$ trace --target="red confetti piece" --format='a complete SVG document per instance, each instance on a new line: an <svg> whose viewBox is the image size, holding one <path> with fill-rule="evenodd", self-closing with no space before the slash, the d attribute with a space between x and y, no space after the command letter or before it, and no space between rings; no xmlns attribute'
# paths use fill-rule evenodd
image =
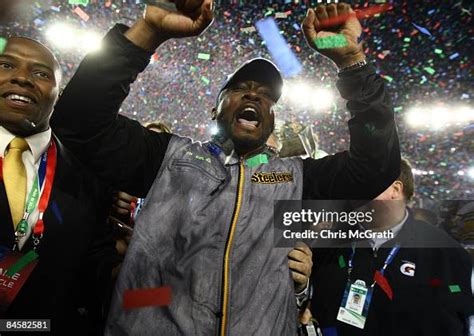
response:
<svg viewBox="0 0 474 336"><path fill-rule="evenodd" d="M167 286L163 287L145 289L141 289L125 290L123 297L123 309L131 309L144 307L157 306L166 306L170 304L172 296L171 287Z"/></svg>
<svg viewBox="0 0 474 336"><path fill-rule="evenodd" d="M88 14L81 9L80 7L76 7L74 10L74 14L75 12L83 21L87 22L89 19L90 18Z"/></svg>
<svg viewBox="0 0 474 336"><path fill-rule="evenodd" d="M393 298L393 292L389 284L387 279L379 272L381 271L376 271L374 277L374 279L378 285L385 293L390 300L394 299Z"/></svg>
<svg viewBox="0 0 474 336"><path fill-rule="evenodd" d="M430 286L435 287L439 287L443 284L442 283L440 279L436 279L435 277L435 279L431 279L430 282Z"/></svg>
<svg viewBox="0 0 474 336"><path fill-rule="evenodd" d="M333 26L342 24L350 18L354 16L358 19L362 19L371 16L382 13L392 8L390 4L384 4L386 5L368 7L368 8L356 11L352 13L329 18L325 20L320 21L320 27L325 28Z"/></svg>

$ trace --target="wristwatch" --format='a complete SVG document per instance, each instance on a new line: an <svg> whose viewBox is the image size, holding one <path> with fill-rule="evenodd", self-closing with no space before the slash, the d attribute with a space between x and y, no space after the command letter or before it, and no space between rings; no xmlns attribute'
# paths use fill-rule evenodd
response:
<svg viewBox="0 0 474 336"><path fill-rule="evenodd" d="M309 278L306 285L306 286L304 290L300 292L295 294L296 302L298 308L301 309L303 308L306 303L309 299L311 295L311 287L309 283Z"/></svg>
<svg viewBox="0 0 474 336"><path fill-rule="evenodd" d="M368 63L367 59L363 59L365 60L360 61L345 67L338 70L338 74L348 71L357 69L362 67L368 64Z"/></svg>

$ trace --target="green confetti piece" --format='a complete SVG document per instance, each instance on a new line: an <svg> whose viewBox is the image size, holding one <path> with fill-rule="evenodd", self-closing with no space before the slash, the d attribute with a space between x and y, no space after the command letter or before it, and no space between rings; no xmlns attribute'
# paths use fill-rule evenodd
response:
<svg viewBox="0 0 474 336"><path fill-rule="evenodd" d="M3 53L5 49L7 44L7 40L5 38L1 38L0 36L0 54L2 54Z"/></svg>
<svg viewBox="0 0 474 336"><path fill-rule="evenodd" d="M268 163L268 159L266 154L260 154L246 160L247 166L252 168L261 164L265 164Z"/></svg>
<svg viewBox="0 0 474 336"><path fill-rule="evenodd" d="M347 41L344 35L342 34L338 34L336 35L320 38L316 38L314 41L318 49L323 49L338 48L343 47L348 45Z"/></svg>
<svg viewBox="0 0 474 336"><path fill-rule="evenodd" d="M407 37L405 37L403 41L409 43L411 40L411 38Z"/></svg>
<svg viewBox="0 0 474 336"><path fill-rule="evenodd" d="M196 72L197 71L197 67L193 66L192 65L190 69L192 72Z"/></svg>
<svg viewBox="0 0 474 336"><path fill-rule="evenodd" d="M394 108L394 112L399 112L403 110L403 107L402 106L398 106Z"/></svg>
<svg viewBox="0 0 474 336"><path fill-rule="evenodd" d="M339 264L340 269L341 268L345 268L346 267L346 263L344 257L341 255L340 255L338 260Z"/></svg>
<svg viewBox="0 0 474 336"><path fill-rule="evenodd" d="M210 54L204 53L199 53L198 55L198 59L207 60L211 59L210 58Z"/></svg>
<svg viewBox="0 0 474 336"><path fill-rule="evenodd" d="M89 0L69 0L69 4L76 5L80 5L87 6L89 4Z"/></svg>
<svg viewBox="0 0 474 336"><path fill-rule="evenodd" d="M425 67L424 70L430 74L431 75L432 75L436 72L433 68L429 67Z"/></svg>
<svg viewBox="0 0 474 336"><path fill-rule="evenodd" d="M433 51L437 54L442 54L443 52L444 51L440 49L436 49Z"/></svg>
<svg viewBox="0 0 474 336"><path fill-rule="evenodd" d="M10 267L6 273L6 275L10 277L17 273L27 265L33 261L38 258L38 254L33 250L30 250L28 253L23 256L14 264Z"/></svg>
<svg viewBox="0 0 474 336"><path fill-rule="evenodd" d="M389 82L392 82L393 81L393 77L387 75L383 75L382 78L383 78Z"/></svg>
<svg viewBox="0 0 474 336"><path fill-rule="evenodd" d="M210 82L210 80L203 76L201 76L201 79L207 86Z"/></svg>
<svg viewBox="0 0 474 336"><path fill-rule="evenodd" d="M459 285L450 285L449 288L450 292L453 293L461 292L461 289Z"/></svg>

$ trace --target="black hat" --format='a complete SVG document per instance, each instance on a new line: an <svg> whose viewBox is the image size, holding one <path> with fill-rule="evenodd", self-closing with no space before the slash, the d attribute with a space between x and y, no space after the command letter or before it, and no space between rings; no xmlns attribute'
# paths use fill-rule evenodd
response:
<svg viewBox="0 0 474 336"><path fill-rule="evenodd" d="M222 92L230 86L235 83L250 80L265 84L269 86L274 94L273 99L277 102L282 93L283 79L279 70L274 63L264 58L255 58L246 62L242 65L232 74L227 77L227 79L221 88L219 92L217 100L218 100Z"/></svg>

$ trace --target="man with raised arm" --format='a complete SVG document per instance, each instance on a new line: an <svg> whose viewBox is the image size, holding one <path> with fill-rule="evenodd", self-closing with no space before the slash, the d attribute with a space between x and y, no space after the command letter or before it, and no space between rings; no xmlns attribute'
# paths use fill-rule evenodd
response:
<svg viewBox="0 0 474 336"><path fill-rule="evenodd" d="M307 248L297 246L296 251L288 255L289 249L275 248L273 240L273 204L275 200L328 199L370 199L382 192L399 175L400 153L392 106L382 80L367 61L360 43L361 26L354 15L333 30L321 31L320 21L326 18L350 14L352 10L348 4L333 4L309 10L302 26L310 48L330 58L340 70L338 87L352 115L349 125L351 140L350 150L318 160L294 158L280 159L264 144L274 128L274 108L280 96L283 82L279 71L268 59L249 60L229 77L219 92L211 116L217 123L220 132L204 145L173 134L157 133L145 129L139 123L116 114L129 91L129 86L147 65L156 48L169 39L199 35L212 23L212 0L177 1L177 12L150 6L132 28L117 24L105 37L102 52L87 56L64 92L52 123L57 133L84 163L116 188L147 199L135 227L135 231L117 283L106 329L107 335L146 334L171 335L191 334L196 335L295 335L297 325L297 307L306 297L308 272L303 263L295 261L309 255ZM122 297L127 290L164 287L171 287L172 299L169 305L127 309ZM314 42L315 38L342 33L348 42L346 47L318 50Z"/></svg>

